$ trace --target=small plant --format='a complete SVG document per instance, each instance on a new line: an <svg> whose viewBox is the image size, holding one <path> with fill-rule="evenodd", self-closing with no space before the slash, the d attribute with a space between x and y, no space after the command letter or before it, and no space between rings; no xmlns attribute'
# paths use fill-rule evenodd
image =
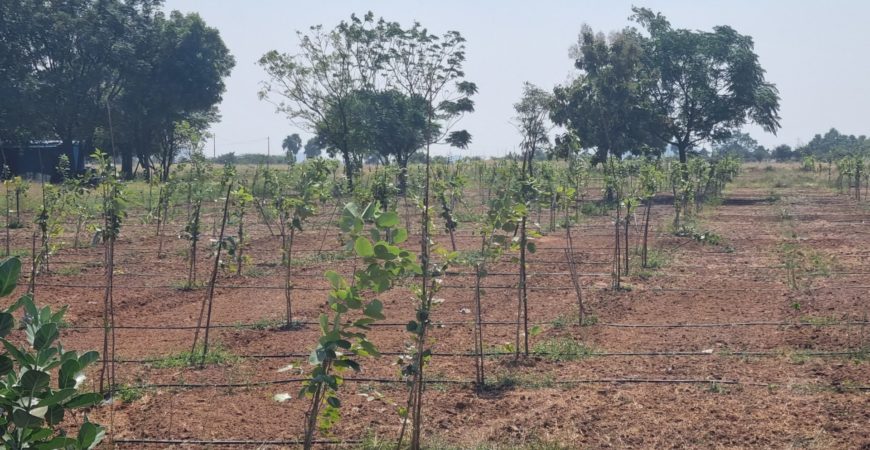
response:
<svg viewBox="0 0 870 450"><path fill-rule="evenodd" d="M192 366L194 361L199 360L203 352L202 346L197 346L192 353L188 350L170 354L152 361L149 363L152 367L160 369L171 368L182 368ZM210 345L209 349L204 361L204 365L209 365L226 366L238 363L241 359L220 343L216 342Z"/></svg>
<svg viewBox="0 0 870 450"><path fill-rule="evenodd" d="M300 393L311 400L306 416L304 445L306 449L311 448L314 435L318 428L323 432L327 431L339 420L341 403L337 394L342 382L341 373L349 369L357 371L361 368L356 358L363 356L378 356L378 349L367 338L366 332L375 321L385 319L382 302L375 297L391 289L396 281L409 273L420 274L421 270L414 254L397 246L407 238L407 231L398 227L400 218L394 211L382 212L375 202L360 210L354 203L346 205L341 218L341 227L347 240L348 250L352 249L362 261L363 268L355 270L352 283L347 281L334 271L327 271L325 275L329 281L331 288L328 298L330 312L319 317L321 335L316 348L312 351L309 362L313 367ZM351 322L343 318L351 311L358 311L363 316ZM363 234L366 223L373 224L367 236ZM393 236L394 244L383 239L387 236Z"/></svg>
<svg viewBox="0 0 870 450"><path fill-rule="evenodd" d="M585 358L594 355L594 350L584 344L569 338L554 338L539 342L534 347L533 353L543 357L559 361L571 361Z"/></svg>
<svg viewBox="0 0 870 450"><path fill-rule="evenodd" d="M0 356L0 434L3 444L9 449L94 449L102 440L106 432L102 427L85 420L75 437L67 433L67 428L61 426L67 413L98 404L102 401L102 396L96 393L81 393L79 388L84 380L83 371L99 359L98 353L92 351L80 354L75 351L66 351L59 341L59 325L67 308L52 312L49 307L37 308L30 294L26 294L0 314L0 341L7 352ZM0 262L0 297L9 296L15 288L21 267L19 258L8 258ZM28 345L20 347L6 339L15 327L15 321L12 314L21 307L25 313L21 323ZM52 373L57 375L57 389L50 388Z"/></svg>

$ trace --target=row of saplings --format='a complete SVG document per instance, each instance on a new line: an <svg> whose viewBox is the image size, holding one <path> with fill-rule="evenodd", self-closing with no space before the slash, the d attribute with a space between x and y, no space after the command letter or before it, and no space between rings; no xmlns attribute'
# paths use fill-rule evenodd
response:
<svg viewBox="0 0 870 450"><path fill-rule="evenodd" d="M475 359L478 388L485 387L481 307L481 279L487 275L487 264L496 261L505 251L518 252L519 287L515 355L529 354L526 282L525 275L527 253L533 253L543 228L530 218L536 208L540 218L542 205L549 207L550 230L554 232L558 211L565 215L561 222L569 242L566 255L577 297L580 325L584 310L573 250L570 224L578 219L594 171L584 157L572 157L564 164L544 163L533 173L531 158L524 154L522 163L509 160L487 165L479 162L465 167L423 166L411 174L411 203L419 209L424 226L419 256L399 246L409 238L407 228L402 227L390 177L373 175L366 191L353 193L356 200L345 205L339 218L346 249L360 260L350 280L332 271L325 273L330 284L329 313L320 315L321 336L309 360L313 367L302 391L311 401L305 425L305 445L311 446L316 430L327 430L338 420L341 403L338 396L343 370L359 370L358 357L379 354L365 334L373 323L384 318L383 305L376 297L408 277L422 280L413 286L416 314L405 327L415 343L403 359L402 375L409 381L409 399L399 412L403 419L402 437L408 422L417 436L422 422L423 370L432 353L426 347L434 296L449 265L461 264L475 267ZM160 186L156 208L157 235L168 222L170 198L186 197L187 213L186 237L191 241L188 286L196 284L195 253L201 235L201 210L208 191L223 193L224 204L218 239L213 247L214 265L195 336L192 356L207 356L213 289L218 271L224 263L221 250L230 253L238 275L244 262L245 214L253 206L270 229L274 224L280 240L285 270L286 324L293 326L291 269L293 241L304 225L333 194L340 193L330 179L336 172L333 162L316 159L287 170L264 171L260 198L254 195L259 170L250 189L246 187L232 166L226 166L215 184L213 171L200 154L171 182ZM643 251L645 256L650 210L655 195L669 179L674 195L677 223L698 208L704 196L717 195L738 169L735 161L727 159L711 162L695 158L687 165L665 165L660 161L610 161L603 167L605 193L616 210L614 266L615 288L628 269L628 222L641 202L645 202ZM101 183L103 227L100 234L106 245L107 282L104 347L104 373L110 356L111 327L114 322L111 289L113 243L123 217L123 190L111 171L106 155L98 155L105 182ZM453 216L466 184L463 172L476 173L479 180L488 178L484 202L490 207L476 229L481 241L480 250L458 253L453 235L459 223ZM451 238L451 249L440 247L429 237L439 216ZM234 236L228 236L227 227L230 218L238 226ZM88 406L100 398L92 394L89 402L69 402L74 406ZM91 352L76 364L83 366L97 357ZM199 328L205 328L204 345L198 348ZM431 214L429 191L440 213ZM67 191L77 183L68 180ZM357 320L344 319L351 312Z"/></svg>

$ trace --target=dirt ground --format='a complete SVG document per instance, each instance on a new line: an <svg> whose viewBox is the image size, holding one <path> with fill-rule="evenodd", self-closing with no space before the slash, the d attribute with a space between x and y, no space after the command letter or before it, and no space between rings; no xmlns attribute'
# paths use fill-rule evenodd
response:
<svg viewBox="0 0 870 450"><path fill-rule="evenodd" d="M664 266L651 271L633 265L624 291L611 291L612 227L610 216L586 217L572 232L587 314L587 326L577 326L577 302L566 263L564 231L545 234L530 260L529 317L538 326L530 340L533 351L571 346L563 358L536 354L518 363L509 354L486 357L486 376L493 388L478 394L468 382L474 379L472 320L474 278L467 267L445 278L430 340L434 355L426 371L432 382L425 389L425 438L437 447L468 448L481 444L551 448L870 448L870 333L867 304L870 281L870 208L827 188L791 174L796 169L777 167L778 176L752 165L741 174L720 204L705 206L699 226L722 237L721 245L710 245L667 233L673 210L664 202L653 207L652 247ZM335 227L315 226L299 235L297 256L308 262L294 267L294 316L306 325L288 331L279 327L284 311L279 242L263 224L250 225L252 270L240 278L223 272L216 283L211 338L231 359L205 368L165 367L153 362L190 349L206 289L180 290L187 272L180 220L166 229L166 258L157 259L154 226L131 216L117 245L115 301L117 378L130 397L90 411L91 420L110 426L119 448L218 448L216 443L179 444L172 441L291 441L301 438L306 399L298 397L302 372L319 332L314 322L326 303L325 269L351 274L354 260L317 256L318 251L340 248ZM407 387L400 379L396 360L410 342L403 325L414 316L409 290L402 286L383 296L387 321L369 334L385 355L362 361L362 372L350 375L342 391L342 420L326 439L375 442L395 440L401 424L396 408L407 401ZM37 277L37 303L70 306L62 341L67 348L85 350L102 348L103 281L102 248L61 249L51 262L52 273ZM507 352L515 336L517 266L505 256L484 280L483 314L485 347L493 353ZM460 250L479 246L472 224L462 223L457 241ZM207 280L213 262L203 244L197 278ZM29 230L13 230L14 248L29 248ZM237 442L235 448L286 448L289 444ZM316 223L330 221L331 208L324 208ZM293 398L280 404L272 396L286 392ZM639 234L633 225L632 248ZM88 380L96 388L96 372ZM446 235L436 238L448 246Z"/></svg>

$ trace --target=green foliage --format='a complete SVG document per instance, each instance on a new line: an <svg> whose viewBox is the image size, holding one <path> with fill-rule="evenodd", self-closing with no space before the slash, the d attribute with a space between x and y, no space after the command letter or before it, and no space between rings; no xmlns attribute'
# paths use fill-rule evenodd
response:
<svg viewBox="0 0 870 450"><path fill-rule="evenodd" d="M330 312L319 317L321 335L308 360L313 367L300 393L313 401L307 414L306 432L306 442L310 442L315 430L315 423L322 432L330 429L339 419L341 403L338 397L338 390L342 383L342 372L349 370L360 371L358 357L380 355L377 349L365 334L376 321L385 319L382 302L375 297L391 289L397 280L409 274L418 274L422 271L414 254L385 239L390 235L400 235L398 215L390 211L382 211L377 203L371 203L362 208L350 202L343 210L340 225L346 241L348 251L353 251L360 259L363 267L355 270L353 282L349 282L334 271L327 271L325 275L330 284L328 303ZM354 310L362 316L350 322L343 318Z"/></svg>
<svg viewBox="0 0 870 450"><path fill-rule="evenodd" d="M102 427L86 421L79 428L77 437L70 436L61 425L67 413L99 404L103 396L95 393L83 393L78 390L84 379L83 371L99 359L99 355L93 351L80 354L74 351L65 351L59 340L59 328L66 310L53 311L48 307L38 309L31 296L27 294L0 313L0 341L6 351L0 357L0 404L2 411L0 418L0 439L10 448L37 448L92 449L100 443L105 433ZM21 266L19 258L0 260L0 296L9 296L15 287ZM27 345L18 346L7 338L15 327L14 312L20 308L25 312L21 322ZM57 388L50 387L53 372L57 378Z"/></svg>
<svg viewBox="0 0 870 450"><path fill-rule="evenodd" d="M172 353L156 359L148 363L153 367L158 369L191 367L195 361L200 361L203 349L200 345L192 353L188 350ZM232 365L237 363L242 360L219 342L210 345L205 360L205 364L209 365L224 366Z"/></svg>
<svg viewBox="0 0 870 450"><path fill-rule="evenodd" d="M534 353L545 358L561 361L571 361L585 358L594 354L594 350L582 343L570 338L552 338L536 343L533 349Z"/></svg>

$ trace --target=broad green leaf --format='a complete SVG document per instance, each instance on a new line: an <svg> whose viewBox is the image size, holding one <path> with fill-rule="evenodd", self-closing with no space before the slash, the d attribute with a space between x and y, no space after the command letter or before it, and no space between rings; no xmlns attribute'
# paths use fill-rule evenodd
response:
<svg viewBox="0 0 870 450"><path fill-rule="evenodd" d="M59 332L56 323L48 323L40 327L34 337L33 346L36 350L40 350L49 346L59 337Z"/></svg>
<svg viewBox="0 0 870 450"><path fill-rule="evenodd" d="M331 286L335 289L341 289L344 284L342 279L340 275L334 271L325 271L325 276L330 282Z"/></svg>
<svg viewBox="0 0 870 450"><path fill-rule="evenodd" d="M78 359L80 370L85 368L91 364L99 360L99 353L95 351L88 351L80 356Z"/></svg>
<svg viewBox="0 0 870 450"><path fill-rule="evenodd" d="M43 407L52 406L59 403L76 394L76 390L71 388L62 389L55 392L51 395L43 399L38 402L37 407Z"/></svg>
<svg viewBox="0 0 870 450"><path fill-rule="evenodd" d="M371 243L367 238L361 236L356 239L354 246L355 252L361 257L370 257L374 255L374 251L373 247Z"/></svg>
<svg viewBox="0 0 870 450"><path fill-rule="evenodd" d="M19 277L21 266L21 261L17 256L0 261L0 297L4 297L10 295L15 288Z"/></svg>
<svg viewBox="0 0 870 450"><path fill-rule="evenodd" d="M389 211L384 213L379 216L376 222L377 226L383 228L392 228L398 225L400 219L397 213L393 211Z"/></svg>
<svg viewBox="0 0 870 450"><path fill-rule="evenodd" d="M80 428L77 439L80 448L84 450L90 450L96 447L101 442L105 435L105 429L102 427L86 421Z"/></svg>
<svg viewBox="0 0 870 450"><path fill-rule="evenodd" d="M84 393L86 394L81 394L74 397L64 404L65 407L69 409L92 406L100 403L104 399L101 395L97 393Z"/></svg>
<svg viewBox="0 0 870 450"><path fill-rule="evenodd" d="M77 442L76 440L68 437L59 436L46 443L38 444L35 448L38 450L50 450L65 449L75 445Z"/></svg>
<svg viewBox="0 0 870 450"><path fill-rule="evenodd" d="M406 229L402 228L398 228L400 229L396 229L393 235L393 242L396 244L400 244L406 241L408 237L408 233Z"/></svg>
<svg viewBox="0 0 870 450"><path fill-rule="evenodd" d="M49 425L56 425L62 422L65 414L65 407L61 405L53 405L48 408L44 418Z"/></svg>
<svg viewBox="0 0 870 450"><path fill-rule="evenodd" d="M320 314L319 318L319 322L321 330L325 335L328 331L329 319L327 315L325 314Z"/></svg>
<svg viewBox="0 0 870 450"><path fill-rule="evenodd" d="M15 322L12 314L4 312L0 312L0 337L5 337L11 332L14 327Z"/></svg>
<svg viewBox="0 0 870 450"><path fill-rule="evenodd" d="M43 420L40 418L29 414L26 410L22 409L15 409L13 412L13 422L15 426L22 429L27 428L33 428L41 426L43 424Z"/></svg>
<svg viewBox="0 0 870 450"><path fill-rule="evenodd" d="M37 370L29 370L20 377L19 384L24 391L31 392L36 392L48 387L50 380L50 374Z"/></svg>
<svg viewBox="0 0 870 450"><path fill-rule="evenodd" d="M383 320L386 318L382 313L383 305L381 301L377 299L374 299L365 306L364 313L365 315L374 319Z"/></svg>

